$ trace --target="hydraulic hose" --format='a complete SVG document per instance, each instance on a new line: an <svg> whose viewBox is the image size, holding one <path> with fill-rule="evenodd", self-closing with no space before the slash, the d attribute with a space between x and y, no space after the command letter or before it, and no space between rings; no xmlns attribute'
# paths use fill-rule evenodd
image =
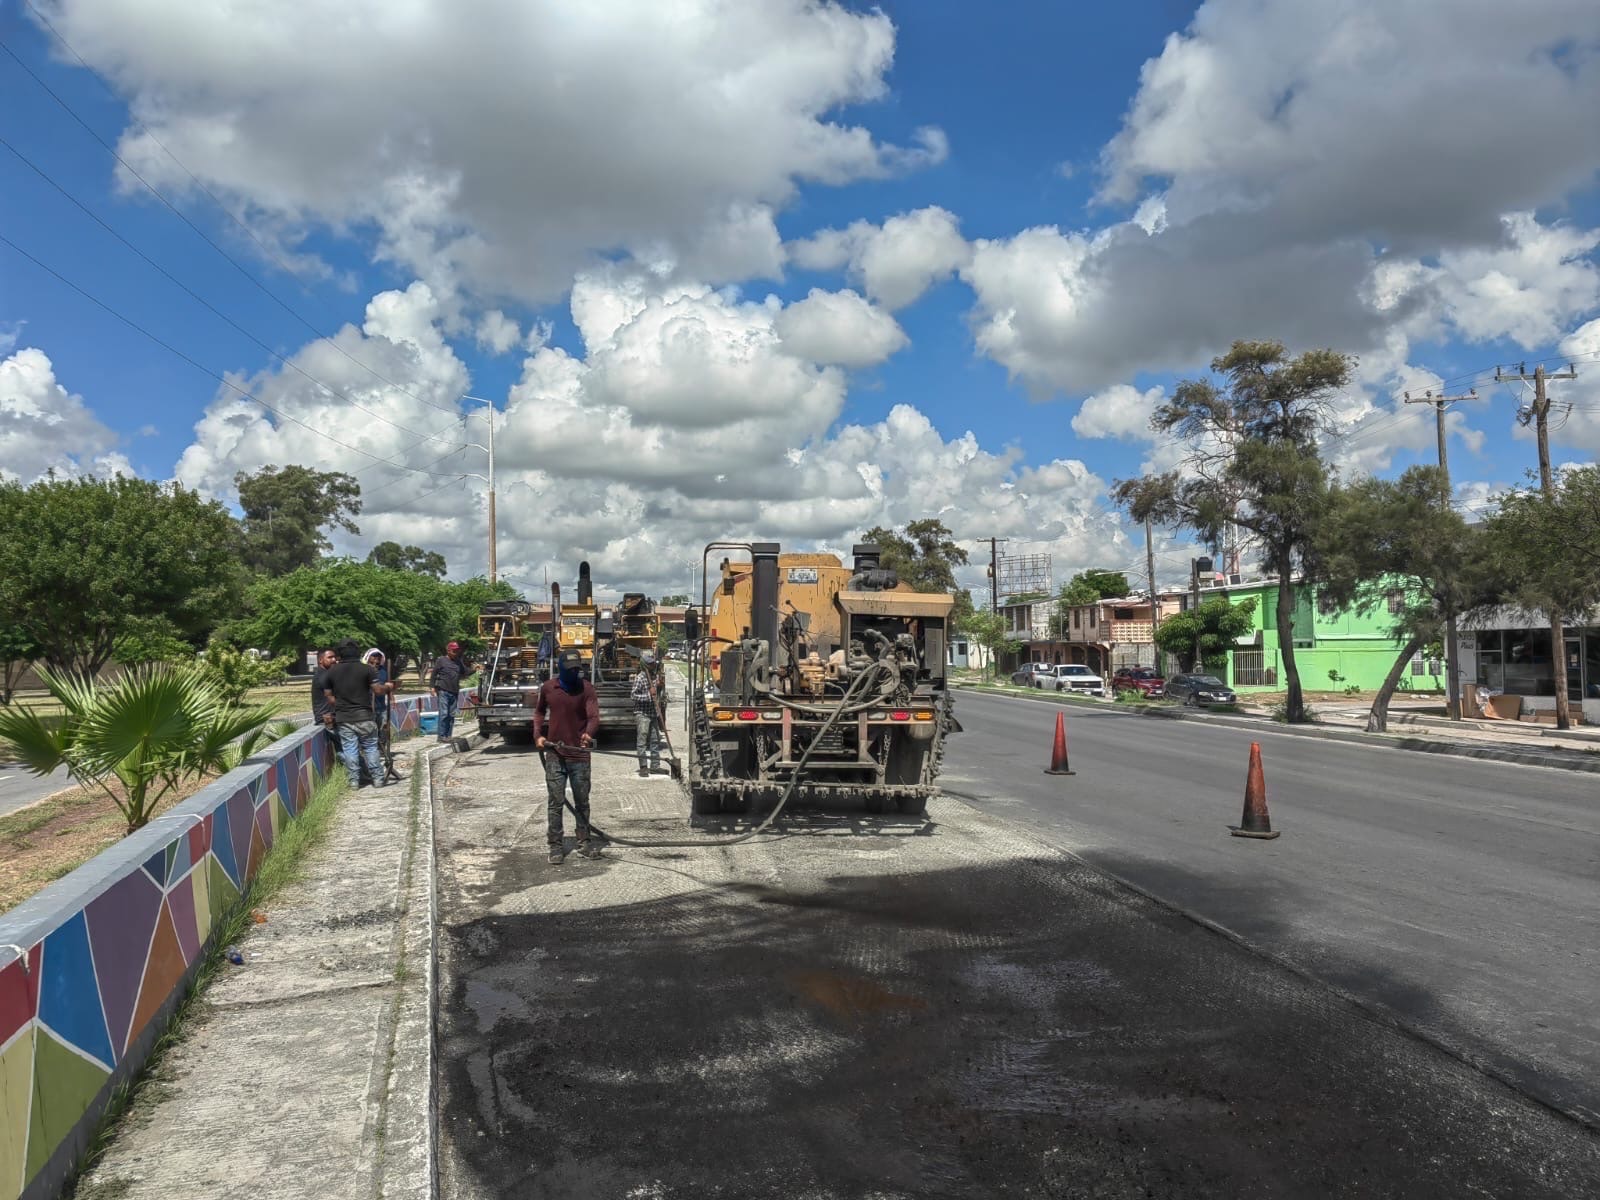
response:
<svg viewBox="0 0 1600 1200"><path fill-rule="evenodd" d="M875 664L874 669L864 672L853 681L840 704L818 730L798 762L786 787L773 811L756 827L741 834L726 837L646 840L624 838L608 834L590 820L590 830L604 839L617 845L636 848L682 848L735 845L759 835L772 825L792 797L802 778L805 766L829 729L843 716L852 693L877 676L882 664ZM577 820L578 815L571 802L564 797L562 802ZM547 741L547 745L562 749L577 749Z"/></svg>

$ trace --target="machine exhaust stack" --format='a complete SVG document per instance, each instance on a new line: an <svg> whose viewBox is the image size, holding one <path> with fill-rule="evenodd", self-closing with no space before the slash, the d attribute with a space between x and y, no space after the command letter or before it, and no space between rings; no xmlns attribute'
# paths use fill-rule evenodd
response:
<svg viewBox="0 0 1600 1200"><path fill-rule="evenodd" d="M779 615L777 611L780 543L754 543L751 547L752 562L751 637L767 643L768 665L776 665L778 657L778 637Z"/></svg>
<svg viewBox="0 0 1600 1200"><path fill-rule="evenodd" d="M593 591L590 564L586 561L580 562L577 590L577 604L582 605L588 605L593 603Z"/></svg>

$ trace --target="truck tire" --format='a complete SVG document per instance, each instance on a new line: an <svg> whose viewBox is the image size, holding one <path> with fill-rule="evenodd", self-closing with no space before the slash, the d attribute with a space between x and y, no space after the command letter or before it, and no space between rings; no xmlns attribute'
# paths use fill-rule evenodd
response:
<svg viewBox="0 0 1600 1200"><path fill-rule="evenodd" d="M531 745L533 740L531 729L524 729L510 728L501 731L503 740L507 745L524 746Z"/></svg>

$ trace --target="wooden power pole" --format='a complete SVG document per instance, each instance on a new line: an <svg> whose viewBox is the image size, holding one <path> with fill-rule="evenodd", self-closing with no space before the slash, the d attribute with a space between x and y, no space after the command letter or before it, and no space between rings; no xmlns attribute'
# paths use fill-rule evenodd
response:
<svg viewBox="0 0 1600 1200"><path fill-rule="evenodd" d="M1530 416L1536 427L1541 488L1547 500L1554 496L1554 484L1550 460L1548 434L1548 416L1550 404L1546 384L1551 379L1568 380L1577 378L1574 367L1570 364L1564 373L1548 374L1541 363L1530 376L1522 363L1515 374L1496 369L1496 382L1516 381L1534 383L1535 397ZM1553 606L1549 614L1552 643L1551 649L1558 730L1571 728L1567 681L1564 613Z"/></svg>
<svg viewBox="0 0 1600 1200"><path fill-rule="evenodd" d="M1476 398L1475 388L1466 395L1450 396L1436 396L1430 391L1421 397L1412 397L1409 391L1403 395L1405 404L1424 403L1434 406L1436 421L1438 460L1442 478L1441 501L1446 513L1452 508L1452 491L1449 474L1445 414L1446 406L1457 401ZM1457 616L1454 605L1447 597L1446 608L1446 637L1445 642L1447 709L1449 720L1461 720L1460 697L1461 684Z"/></svg>

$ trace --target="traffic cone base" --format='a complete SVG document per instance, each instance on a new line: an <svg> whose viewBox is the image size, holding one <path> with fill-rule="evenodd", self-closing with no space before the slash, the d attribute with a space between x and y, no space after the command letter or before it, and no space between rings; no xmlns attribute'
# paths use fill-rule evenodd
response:
<svg viewBox="0 0 1600 1200"><path fill-rule="evenodd" d="M1064 713L1058 711L1050 766L1044 769L1046 775L1073 775L1076 773L1069 767L1064 718Z"/></svg>
<svg viewBox="0 0 1600 1200"><path fill-rule="evenodd" d="M1243 813L1240 825L1228 827L1232 836L1268 840L1277 838L1280 832L1272 830L1268 810L1259 742L1251 744Z"/></svg>

